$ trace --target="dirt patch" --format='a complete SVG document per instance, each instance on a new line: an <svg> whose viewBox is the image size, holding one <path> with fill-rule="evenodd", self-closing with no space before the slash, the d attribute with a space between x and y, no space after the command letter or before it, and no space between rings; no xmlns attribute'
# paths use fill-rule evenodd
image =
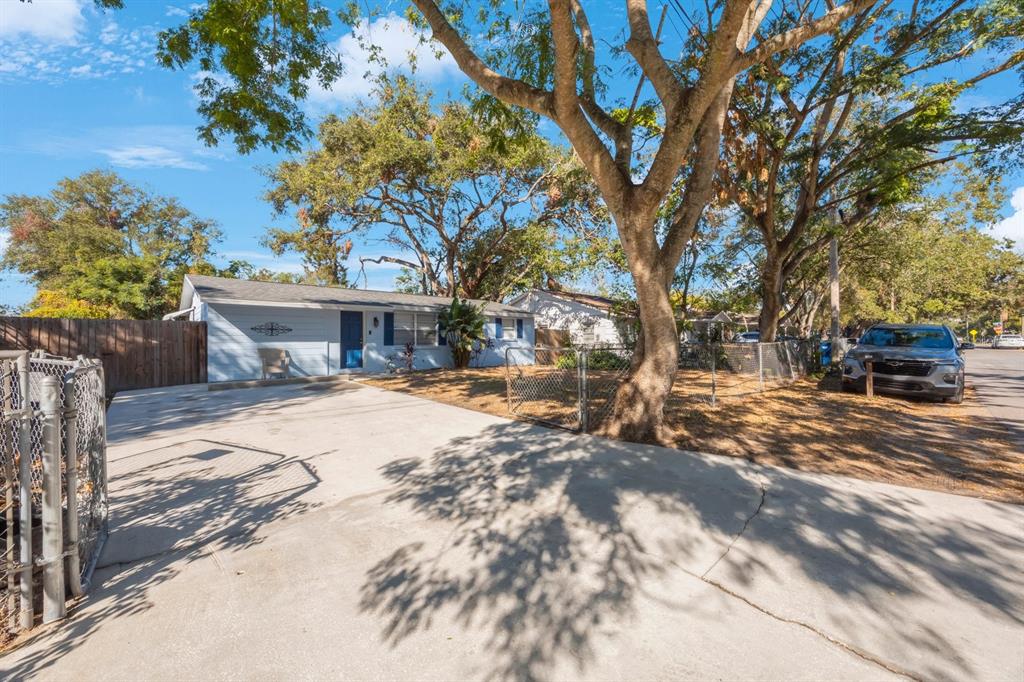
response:
<svg viewBox="0 0 1024 682"><path fill-rule="evenodd" d="M694 386L681 376L667 410L667 421L673 435L672 447L745 458L750 461L800 470L834 474L1024 504L1024 456L1005 426L987 416L977 407L970 388L962 405L939 404L884 396L869 399L862 395L841 393L833 383L808 379L762 393L721 399L715 408L693 397ZM509 416L504 368L441 370L365 380L369 384L505 417ZM574 419L570 396L565 403L552 402L549 413L568 423Z"/></svg>

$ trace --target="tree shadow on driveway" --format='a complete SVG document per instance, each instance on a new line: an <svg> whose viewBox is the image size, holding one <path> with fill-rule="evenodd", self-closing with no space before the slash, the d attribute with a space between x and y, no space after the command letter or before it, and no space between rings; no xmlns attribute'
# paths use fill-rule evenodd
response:
<svg viewBox="0 0 1024 682"><path fill-rule="evenodd" d="M395 460L382 468L382 475L396 486L387 503L408 505L418 517L452 524L445 543L408 542L371 568L361 589L361 609L381 619L383 638L393 646L426 629L443 613L467 630L486 632L489 667L481 676L494 679L544 679L571 665L584 676L600 656L603 638L650 614L649 599L661 600L666 608L686 608L662 598L663 586L683 572L769 614L803 626L891 669L928 677L1001 677L1020 655L1020 640L991 634L1021 632L1024 546L1018 532L1024 516L1020 507L761 467L740 461L578 436L518 423L491 425L477 436L457 439L427 457ZM982 625L965 633L947 633L946 615ZM1001 647L1008 661L986 661L992 647ZM800 612L799 601L812 600L809 613Z"/></svg>
<svg viewBox="0 0 1024 682"><path fill-rule="evenodd" d="M265 541L265 525L310 511L315 506L303 498L321 482L314 467L307 462L287 455L229 443L195 439L124 457L110 463L111 530L94 575L94 584L84 600L71 609L68 619L30 636L21 646L6 655L4 679L26 679L42 673L83 643L107 621L146 611L152 607L151 590L177 576L192 563L217 552L237 552Z"/></svg>

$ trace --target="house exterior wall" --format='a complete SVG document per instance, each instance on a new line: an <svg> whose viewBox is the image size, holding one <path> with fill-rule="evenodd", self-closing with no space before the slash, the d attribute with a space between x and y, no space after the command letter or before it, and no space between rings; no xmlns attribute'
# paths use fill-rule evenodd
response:
<svg viewBox="0 0 1024 682"><path fill-rule="evenodd" d="M532 290L513 303L534 313L536 324L541 327L567 331L574 345L620 345L624 343L613 319L600 309L575 301L562 299L547 292ZM586 330L589 325L594 338L589 338Z"/></svg>
<svg viewBox="0 0 1024 682"><path fill-rule="evenodd" d="M292 376L322 376L342 373L340 331L340 310L328 309L243 305L202 302L194 300L195 309L190 316L194 319L205 319L208 324L208 376L210 382L261 379L262 371L258 348L277 348L288 351ZM384 309L363 310L363 370L367 372L387 372L388 356L400 354L404 346L384 345ZM486 350L474 365L483 367L504 365L507 348L516 363L533 364L534 327L532 319L525 318L523 339L505 340L495 338L494 347ZM414 358L414 370L451 367L451 355L448 346L418 346ZM273 321L291 328L291 332L276 336L261 335L251 327ZM495 317L489 317L486 326L487 337L494 339L496 331ZM503 324L515 324L515 318L508 317Z"/></svg>
<svg viewBox="0 0 1024 682"><path fill-rule="evenodd" d="M339 372L340 350L340 316L337 310L217 304L206 304L208 343L208 377L211 382L262 378L262 368L258 348L279 348L289 352L291 376L322 376ZM273 322L292 328L291 332L278 336L267 336L255 332L251 328L268 322Z"/></svg>
<svg viewBox="0 0 1024 682"><path fill-rule="evenodd" d="M506 361L506 353L513 364L527 365L535 363L534 347L535 343L535 328L533 319L506 317L502 318L502 327L510 325L514 326L516 319L524 319L524 333L522 339L505 340L497 337L497 318L489 317L485 326L485 332L488 338L494 340L493 347L484 350L474 365L484 367L503 366Z"/></svg>

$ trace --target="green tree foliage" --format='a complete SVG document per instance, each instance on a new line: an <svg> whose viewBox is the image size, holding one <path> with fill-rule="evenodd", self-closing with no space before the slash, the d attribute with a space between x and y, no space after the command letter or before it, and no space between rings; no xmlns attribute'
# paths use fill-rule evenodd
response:
<svg viewBox="0 0 1024 682"><path fill-rule="evenodd" d="M1018 0L927 0L912 3L880 3L830 35L773 56L738 81L724 135L727 164L719 176L723 194L742 210L741 240L759 244L758 271L762 312L761 337L770 340L804 261L825 249L833 235L853 232L881 211L914 200L946 163L967 158L997 178L1001 167L1019 165L1024 144L1024 114L1018 89L997 105L965 109L962 98L988 79L1017 70L1024 76L1024 8ZM764 24L767 31L779 31L799 23L800 16L782 13ZM958 81L948 78L953 67L963 76Z"/></svg>
<svg viewBox="0 0 1024 682"><path fill-rule="evenodd" d="M208 260L212 243L221 237L213 221L199 219L173 199L153 195L110 172L95 170L62 181L46 196L6 195L0 205L0 228L8 232L9 242L0 265L29 276L41 292L30 309L36 314L47 311L57 316L118 317L152 319L176 308L184 275L189 271L214 272Z"/></svg>
<svg viewBox="0 0 1024 682"><path fill-rule="evenodd" d="M23 315L27 317L93 319L103 319L116 316L117 310L109 307L92 304L86 301L70 297L64 292L41 289L37 291L30 308Z"/></svg>
<svg viewBox="0 0 1024 682"><path fill-rule="evenodd" d="M329 284L346 282L345 263L355 239L380 225L387 228L385 243L403 255L385 255L372 261L397 263L410 271L402 278L403 287L424 293L500 300L550 276L570 276L601 256L605 215L586 173L572 158L533 132L507 139L500 150L489 142L503 133L492 129L465 105L450 103L434 109L428 97L402 78L381 86L377 101L343 118L329 116L320 124L319 146L299 160L284 162L271 172L273 187L268 196L280 213L296 206L300 224L295 230L270 230L266 242L278 253L288 250L301 253L308 269Z"/></svg>
<svg viewBox="0 0 1024 682"><path fill-rule="evenodd" d="M839 233L843 324L862 326L878 321L901 322L927 321L957 324L964 320L998 320L999 311L1022 309L1024 282L1024 258L1009 242L991 237L986 229L997 220L1006 195L997 180L966 165L957 165L908 202L879 209L855 228ZM702 276L713 283L704 293L714 302L712 309L755 310L760 300L760 273L765 258L756 233L740 230L727 233L701 264ZM818 251L806 257L789 275L783 299L779 327L806 334L827 325L828 303L828 251Z"/></svg>
<svg viewBox="0 0 1024 682"><path fill-rule="evenodd" d="M1024 281L1024 256L1014 251L1010 243L990 237L983 228L996 220L995 208L1002 193L967 181L948 195L933 196L918 204L886 212L857 239L844 246L842 255L850 260L843 272L844 322L865 324L874 321L961 323L997 319L1000 311L1020 302Z"/></svg>
<svg viewBox="0 0 1024 682"><path fill-rule="evenodd" d="M298 226L292 229L272 228L267 231L262 243L278 256L290 251L302 254L305 273L299 280L307 283L325 286L348 286L349 282L346 262L354 245L348 234L348 230L336 230L331 227L329 218L318 221L312 220L305 208L300 208L297 213ZM280 203L275 202L280 213L284 208Z"/></svg>

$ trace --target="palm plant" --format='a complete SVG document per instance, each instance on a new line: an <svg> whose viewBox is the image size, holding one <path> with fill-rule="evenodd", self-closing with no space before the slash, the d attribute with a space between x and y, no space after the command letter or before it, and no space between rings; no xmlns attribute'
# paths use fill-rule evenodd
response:
<svg viewBox="0 0 1024 682"><path fill-rule="evenodd" d="M483 313L483 306L475 306L470 301L461 299L456 296L448 308L442 311L438 317L439 326L443 333L452 352L453 364L455 368L464 368L468 366L474 343L485 342L485 317Z"/></svg>

